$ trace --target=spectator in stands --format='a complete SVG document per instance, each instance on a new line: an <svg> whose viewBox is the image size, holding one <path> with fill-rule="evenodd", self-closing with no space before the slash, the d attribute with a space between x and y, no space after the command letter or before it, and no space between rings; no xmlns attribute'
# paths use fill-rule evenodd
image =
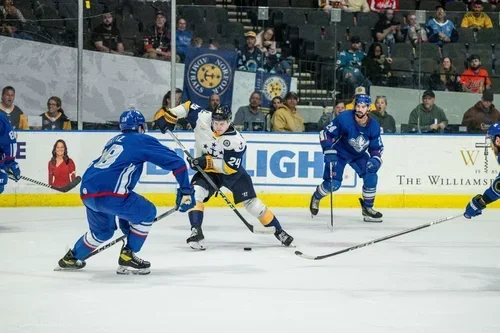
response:
<svg viewBox="0 0 500 333"><path fill-rule="evenodd" d="M481 0L477 0L471 4L471 11L467 12L464 16L461 23L461 27L466 28L471 28L476 30L483 29L490 29L494 27L490 18L487 14L483 12L483 4Z"/></svg>
<svg viewBox="0 0 500 333"><path fill-rule="evenodd" d="M400 0L371 0L370 3L370 7L371 11L378 12L383 12L387 9L398 10L398 1Z"/></svg>
<svg viewBox="0 0 500 333"><path fill-rule="evenodd" d="M63 187L67 185L76 178L76 169L74 161L68 156L68 151L67 146L65 141L61 139L56 141L53 147L52 153L52 157L48 163L48 181L49 185L56 187Z"/></svg>
<svg viewBox="0 0 500 333"><path fill-rule="evenodd" d="M430 42L436 43L440 46L446 43L455 42L458 40L458 33L453 23L445 18L446 14L445 10L443 6L439 5L436 9L435 17L431 19L427 22L426 31Z"/></svg>
<svg viewBox="0 0 500 333"><path fill-rule="evenodd" d="M7 18L7 16L11 16L15 19L19 20L23 23L27 22L20 10L15 7L14 4L13 0L3 0L1 5L0 8L0 12L4 15L1 15L5 18Z"/></svg>
<svg viewBox="0 0 500 333"><path fill-rule="evenodd" d="M186 55L187 49L191 42L192 37L192 33L187 30L187 23L184 18L180 18L177 20L176 41L176 46L177 54L181 62L184 62Z"/></svg>
<svg viewBox="0 0 500 333"><path fill-rule="evenodd" d="M459 76L454 65L453 64L451 58L447 57L444 57L441 62L436 72L430 76L430 86L432 90L449 91L463 91L459 82Z"/></svg>
<svg viewBox="0 0 500 333"><path fill-rule="evenodd" d="M423 93L422 99L422 103L420 104L411 111L409 118L409 125L412 129L412 131L422 133L434 133L443 130L447 127L448 121L443 109L435 105L435 96L434 91L428 90Z"/></svg>
<svg viewBox="0 0 500 333"><path fill-rule="evenodd" d="M276 96L272 99L270 108L268 113L266 116L266 124L269 131L273 131L272 122L272 118L275 112L282 106L284 102L282 97L280 96Z"/></svg>
<svg viewBox="0 0 500 333"><path fill-rule="evenodd" d="M260 49L256 47L256 33L253 31L248 31L245 35L246 43L241 50L238 51L238 58L237 62L239 70L252 72L261 71L263 70L264 60L264 54Z"/></svg>
<svg viewBox="0 0 500 333"><path fill-rule="evenodd" d="M421 27L417 20L415 12L411 12L407 18L407 25L402 28L403 40L410 43L415 47L418 43L423 42L428 42L427 34L425 29Z"/></svg>
<svg viewBox="0 0 500 333"><path fill-rule="evenodd" d="M361 40L359 36L352 36L350 40L351 45L349 49L341 52L339 55L337 62L337 74L339 77L339 81L344 82L348 85L348 91L354 91L355 87L362 86L369 87L371 84L365 77L362 72L362 62L366 54L361 51Z"/></svg>
<svg viewBox="0 0 500 333"><path fill-rule="evenodd" d="M396 126L394 118L386 112L387 104L387 100L386 96L377 96L375 101L376 107L376 111L371 112L369 113L370 117L376 120L380 125L382 133L396 133Z"/></svg>
<svg viewBox="0 0 500 333"><path fill-rule="evenodd" d="M479 55L472 54L468 59L469 63L469 67L462 74L459 79L462 86L463 90L467 92L478 93L483 93L485 89L490 89L491 85L491 81L488 73L485 69L481 68L481 63Z"/></svg>
<svg viewBox="0 0 500 333"><path fill-rule="evenodd" d="M364 13L370 12L370 7L367 1L368 0L345 0L342 4L342 9L348 12L354 12L352 13L359 12L366 12Z"/></svg>
<svg viewBox="0 0 500 333"><path fill-rule="evenodd" d="M264 30L263 30L256 36L256 40L255 47L259 48L264 54L266 56L275 55L276 53L276 45L274 29L272 28L268 28Z"/></svg>
<svg viewBox="0 0 500 333"><path fill-rule="evenodd" d="M202 38L197 36L198 37L194 37L191 41L191 46L197 48L201 48L203 45L203 40Z"/></svg>
<svg viewBox="0 0 500 333"><path fill-rule="evenodd" d="M500 121L500 112L493 104L494 96L492 90L487 90L483 92L481 100L477 102L474 106L468 109L463 116L462 125L467 127L467 131L470 133L486 133L490 125Z"/></svg>
<svg viewBox="0 0 500 333"><path fill-rule="evenodd" d="M157 119L157 114L167 110L172 107L171 106L171 91L168 91L164 96L162 100L162 104L161 108L157 111L153 117L153 119ZM175 100L175 106L177 106L181 104L181 100L183 91L181 89L177 88L176 87ZM159 129L158 125L153 121L152 124L152 129L154 130ZM178 123L182 119L179 119Z"/></svg>
<svg viewBox="0 0 500 333"><path fill-rule="evenodd" d="M121 33L113 22L113 17L111 12L107 11L102 14L102 23L95 28L92 34L92 41L97 51L117 54L132 55L134 54L130 52L125 52Z"/></svg>
<svg viewBox="0 0 500 333"><path fill-rule="evenodd" d="M274 114L272 118L273 131L280 132L304 132L305 128L304 121L303 117L299 114L296 108L299 99L297 94L294 92L288 92L285 97L285 102Z"/></svg>
<svg viewBox="0 0 500 333"><path fill-rule="evenodd" d="M15 97L15 89L11 86L7 86L2 89L2 94L0 106L0 111L3 111L7 116L14 130L29 130L28 120L21 109L18 106L14 105Z"/></svg>
<svg viewBox="0 0 500 333"><path fill-rule="evenodd" d="M362 62L365 75L370 81L373 85L388 86L396 86L397 84L392 75L391 68L392 58L386 57L383 53L382 45L379 43L373 43L370 47L367 55Z"/></svg>
<svg viewBox="0 0 500 333"><path fill-rule="evenodd" d="M346 110L353 110L355 109L354 104L356 96L359 95L367 94L366 91L366 89L364 87L360 86L355 89L355 92L353 97L352 102L349 103L345 105ZM374 105L373 102L370 106L369 111L375 111L376 109L375 103Z"/></svg>
<svg viewBox="0 0 500 333"><path fill-rule="evenodd" d="M144 57L154 59L166 60L171 61L171 45L170 34L166 26L166 18L163 12L160 11L156 13L156 18L155 25L151 27L151 30L147 31L144 40L144 50L145 52Z"/></svg>
<svg viewBox="0 0 500 333"><path fill-rule="evenodd" d="M215 111L216 109L220 104L220 95L216 94L212 94L209 99L209 104L206 109L209 111Z"/></svg>
<svg viewBox="0 0 500 333"><path fill-rule="evenodd" d="M323 112L319 120L318 121L318 128L321 130L325 128L329 123L341 113L346 110L344 101L340 100L338 100L334 102L334 106L332 112L329 112L328 108L324 107Z"/></svg>
<svg viewBox="0 0 500 333"><path fill-rule="evenodd" d="M491 10L493 11L497 11L499 8L496 7L500 7L500 0L488 0L488 2L489 2L491 6Z"/></svg>
<svg viewBox="0 0 500 333"><path fill-rule="evenodd" d="M7 16L4 23L0 28L4 31L0 31L0 35L19 39L28 40L33 40L33 38L28 34L23 32L19 32L20 29L21 31L21 23L17 19L10 15L7 15Z"/></svg>
<svg viewBox="0 0 500 333"><path fill-rule="evenodd" d="M220 42L212 38L209 39L209 44L208 48L211 50L216 50L220 49Z"/></svg>
<svg viewBox="0 0 500 333"><path fill-rule="evenodd" d="M383 15L381 15L372 32L374 41L387 44L388 45L403 41L403 36L401 32L401 22L396 21L394 18L394 9L386 9Z"/></svg>
<svg viewBox="0 0 500 333"><path fill-rule="evenodd" d="M71 122L65 114L62 108L62 103L60 97L53 96L48 99L47 105L48 111L44 113L40 114L42 121L42 130L71 130Z"/></svg>
<svg viewBox="0 0 500 333"><path fill-rule="evenodd" d="M343 0L318 0L318 4L319 8L322 8L324 12L330 13L331 9L334 8L341 8L345 5L344 4Z"/></svg>
<svg viewBox="0 0 500 333"><path fill-rule="evenodd" d="M243 130L248 131L264 131L266 122L266 117L261 108L261 95L259 91L254 91L251 95L249 99L249 105L245 106L241 106L237 111L233 120L233 124L237 126L243 126Z"/></svg>

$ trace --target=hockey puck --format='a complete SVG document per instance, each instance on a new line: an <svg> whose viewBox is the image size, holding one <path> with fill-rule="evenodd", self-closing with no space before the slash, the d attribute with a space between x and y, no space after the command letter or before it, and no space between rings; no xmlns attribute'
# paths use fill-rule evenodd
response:
<svg viewBox="0 0 500 333"><path fill-rule="evenodd" d="M250 251L253 249L250 247L246 247L245 246L244 251Z"/></svg>

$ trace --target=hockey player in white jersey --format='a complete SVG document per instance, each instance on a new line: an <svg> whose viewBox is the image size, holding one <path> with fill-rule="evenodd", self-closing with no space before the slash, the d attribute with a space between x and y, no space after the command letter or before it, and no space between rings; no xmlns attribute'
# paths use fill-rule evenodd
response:
<svg viewBox="0 0 500 333"><path fill-rule="evenodd" d="M232 192L236 204L242 203L248 212L258 219L266 227L275 227L276 231L274 235L283 245L288 246L293 242L293 237L283 230L276 216L262 202L256 195L251 178L241 164L243 156L246 150L246 143L244 138L234 127L231 122L232 113L228 106L218 106L214 112L206 111L198 105L191 102L187 102L156 115L154 121L163 133L173 129L178 119L189 117L193 119L192 115L197 114L194 130L195 138L195 151L194 158L188 162L195 171L197 166L204 170L218 187L225 187ZM193 177L191 181L195 189L196 206L188 213L191 226L191 236L186 240L192 249L204 250L202 225L204 214L204 202L207 202L216 191L210 185L199 171Z"/></svg>

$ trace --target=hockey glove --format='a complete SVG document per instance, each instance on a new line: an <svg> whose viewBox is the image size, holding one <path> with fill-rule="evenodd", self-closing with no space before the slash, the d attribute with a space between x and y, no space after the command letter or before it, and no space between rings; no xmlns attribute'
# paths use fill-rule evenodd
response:
<svg viewBox="0 0 500 333"><path fill-rule="evenodd" d="M379 169L381 166L381 160L379 157L375 156L376 157L370 157L372 158L368 159L366 167L366 171L370 173L376 173Z"/></svg>
<svg viewBox="0 0 500 333"><path fill-rule="evenodd" d="M197 170L197 166L204 170L211 169L213 169L214 165L214 162L211 155L205 154L200 157L188 160L190 166L193 170Z"/></svg>
<svg viewBox="0 0 500 333"><path fill-rule="evenodd" d="M182 188L177 189L176 205L177 209L181 212L185 212L195 207L196 201L194 195L195 192L193 187L191 186L192 187L181 189Z"/></svg>
<svg viewBox="0 0 500 333"><path fill-rule="evenodd" d="M178 117L174 114L168 110L166 110L162 108L154 115L153 124L153 129L157 126L164 135L168 130L173 131L176 123L177 123Z"/></svg>
<svg viewBox="0 0 500 333"><path fill-rule="evenodd" d="M8 174L2 169L0 169L0 194L3 193L4 189L4 188L7 184L8 180Z"/></svg>
<svg viewBox="0 0 500 333"><path fill-rule="evenodd" d="M482 210L487 207L486 206L486 205L482 196L482 195L479 194L474 197L473 197L471 201L466 207L466 209L464 213L464 217L468 219L472 219L471 218L482 214Z"/></svg>
<svg viewBox="0 0 500 333"><path fill-rule="evenodd" d="M16 182L21 178L21 171L17 162L13 161L11 161L6 163L5 162L5 167L6 171L10 174L15 178Z"/></svg>
<svg viewBox="0 0 500 333"><path fill-rule="evenodd" d="M324 163L326 164L330 164L331 162L334 166L336 164L338 160L338 157L336 153L337 152L329 151L328 150L324 152Z"/></svg>

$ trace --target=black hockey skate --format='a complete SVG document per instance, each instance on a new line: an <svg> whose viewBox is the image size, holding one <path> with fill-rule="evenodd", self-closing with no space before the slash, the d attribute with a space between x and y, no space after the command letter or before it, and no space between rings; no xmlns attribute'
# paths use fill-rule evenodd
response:
<svg viewBox="0 0 500 333"><path fill-rule="evenodd" d="M290 246L294 239L294 238L285 231L283 229L280 231L276 231L274 234L277 239L285 246Z"/></svg>
<svg viewBox="0 0 500 333"><path fill-rule="evenodd" d="M378 223L383 222L382 217L383 217L382 213L379 212L371 208L366 207L363 199L359 198L360 203L361 205L363 218L364 222L371 222Z"/></svg>
<svg viewBox="0 0 500 333"><path fill-rule="evenodd" d="M204 236L201 227L192 227L191 229L191 233L190 237L186 240L187 243L192 249L201 251L205 250L204 243Z"/></svg>
<svg viewBox="0 0 500 333"><path fill-rule="evenodd" d="M316 216L318 214L319 210L319 206L320 200L315 198L314 192L312 196L311 195L310 206L310 211L312 216Z"/></svg>
<svg viewBox="0 0 500 333"><path fill-rule="evenodd" d="M146 275L150 273L150 262L144 260L136 256L133 251L125 247L123 247L120 254L119 261L118 259L119 266L117 270L117 274L127 275L129 274Z"/></svg>
<svg viewBox="0 0 500 333"><path fill-rule="evenodd" d="M76 270L84 268L86 266L86 262L83 260L79 260L75 258L73 253L71 249L70 249L63 258L59 260L58 265L54 270L58 271L63 270Z"/></svg>

